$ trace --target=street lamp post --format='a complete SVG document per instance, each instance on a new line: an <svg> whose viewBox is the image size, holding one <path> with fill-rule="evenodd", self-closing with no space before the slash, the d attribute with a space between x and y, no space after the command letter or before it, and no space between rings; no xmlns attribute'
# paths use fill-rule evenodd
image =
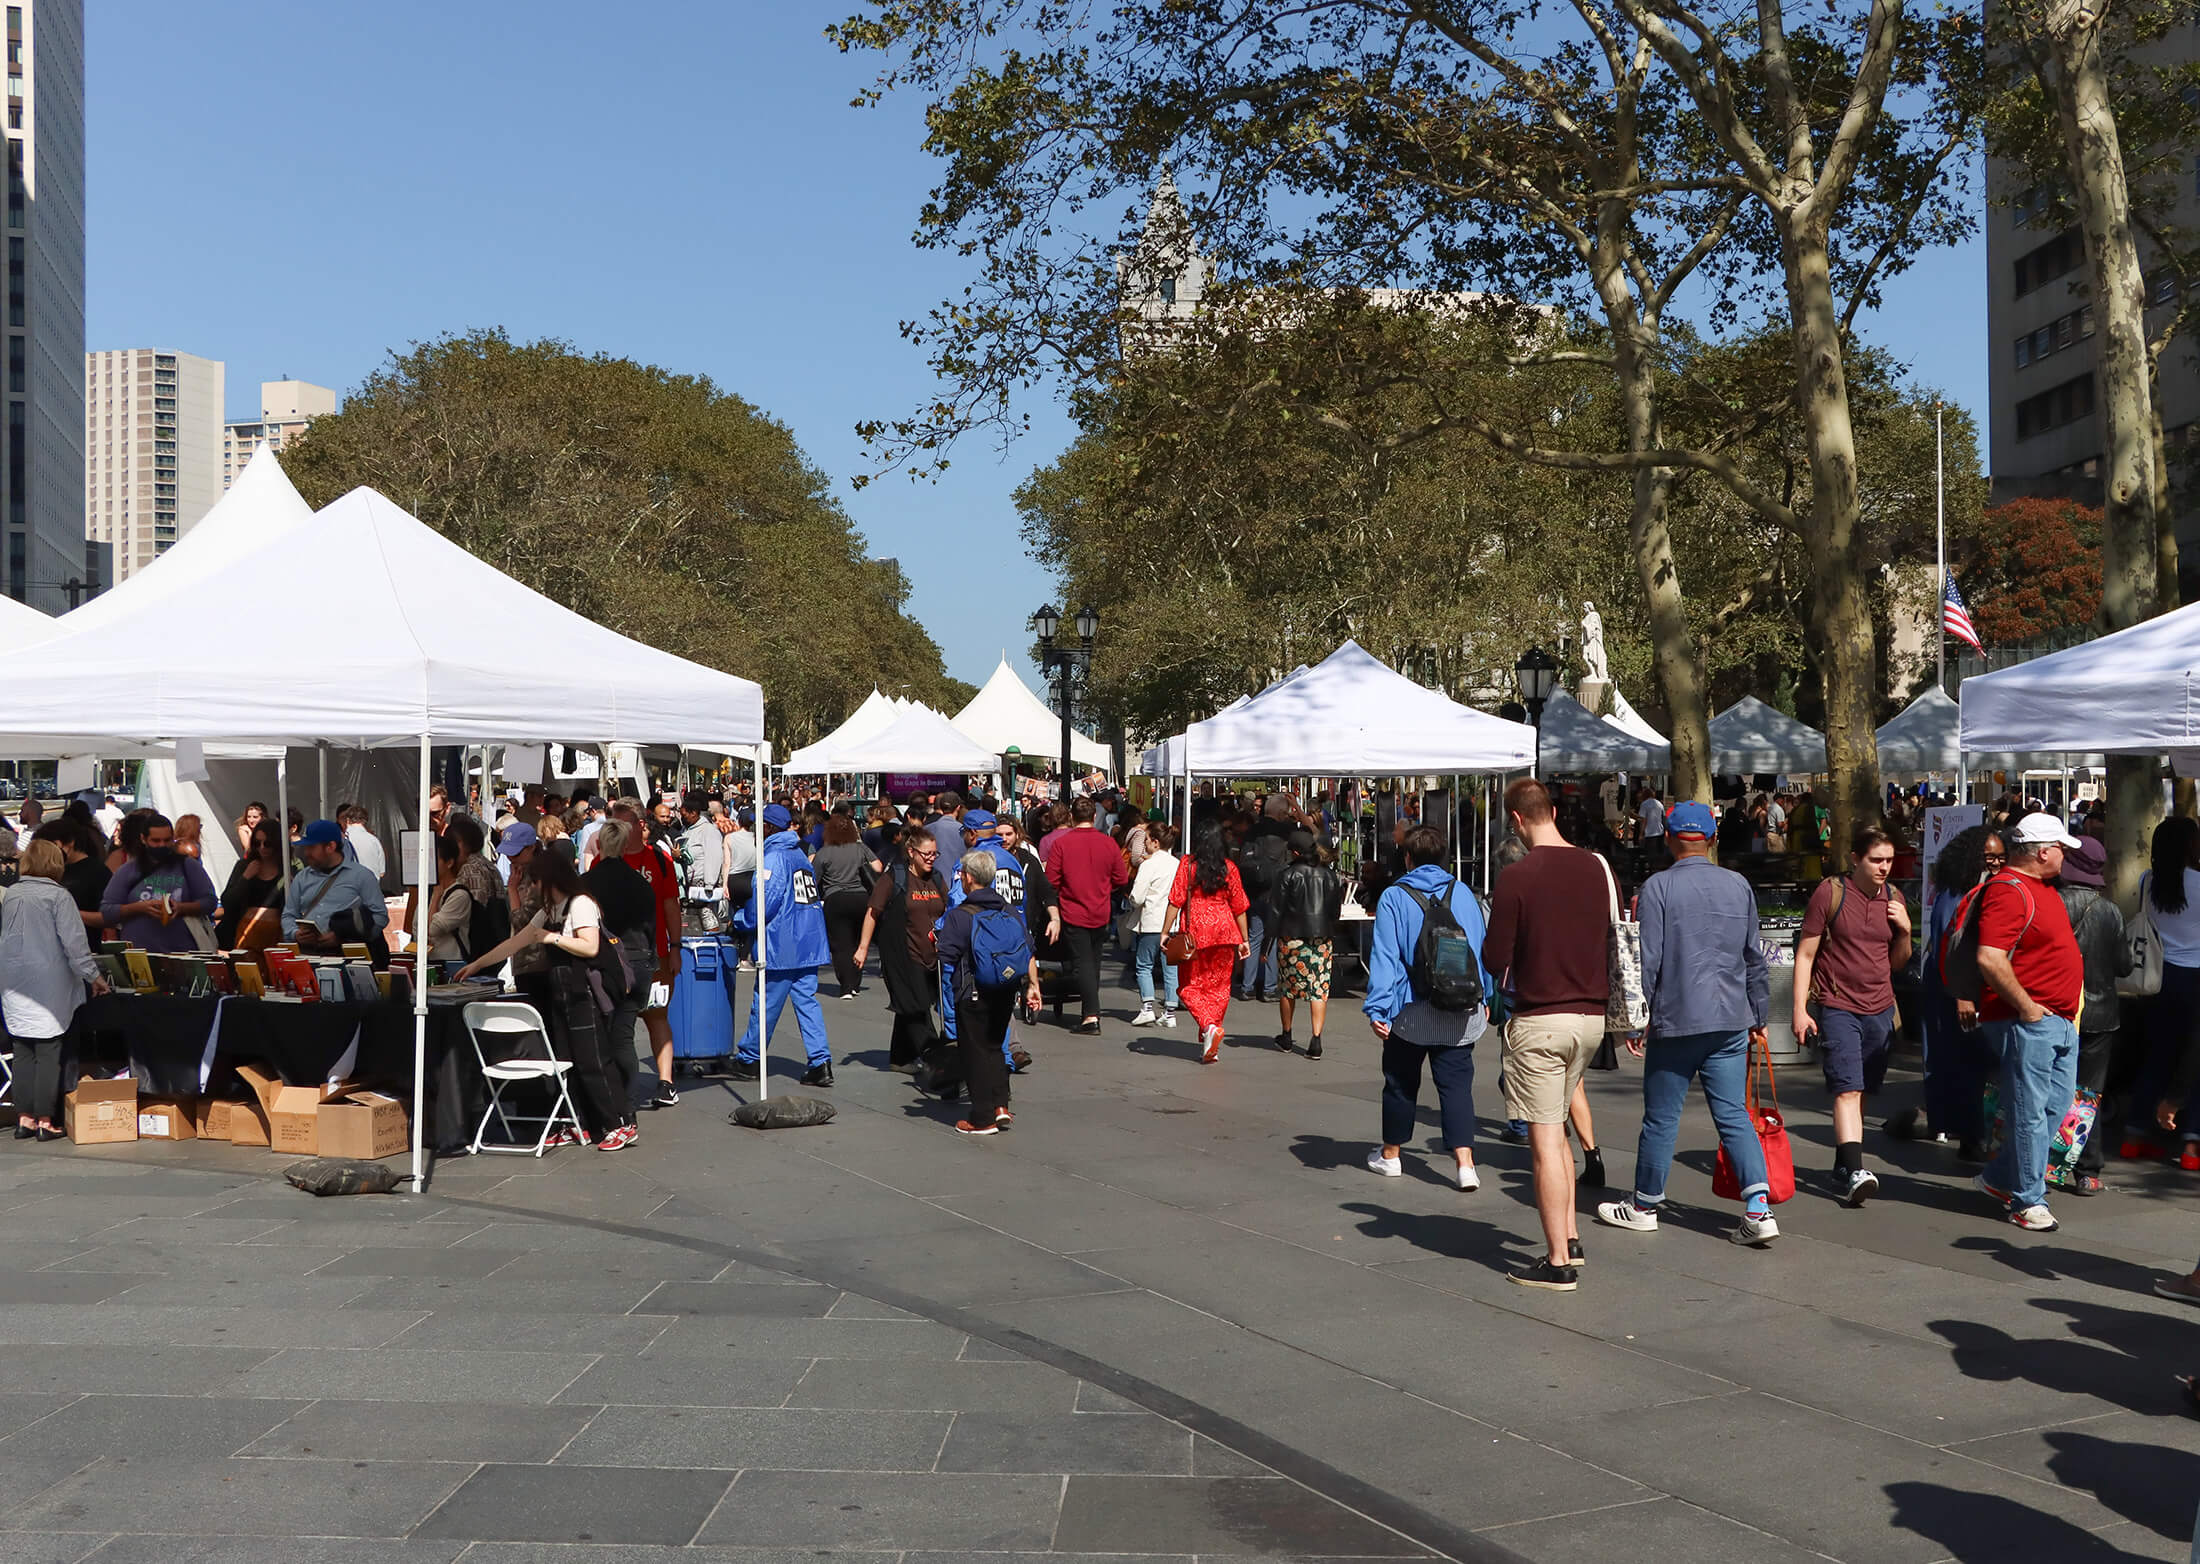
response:
<svg viewBox="0 0 2200 1564"><path fill-rule="evenodd" d="M1521 656L1515 667L1516 679L1520 695L1528 709L1531 723L1539 729L1545 704L1556 687L1559 670L1559 664L1538 645L1533 645Z"/></svg>
<svg viewBox="0 0 2200 1564"><path fill-rule="evenodd" d="M1071 795L1072 723L1079 687L1087 680L1100 616L1089 603L1076 612L1073 623L1079 644L1056 645L1056 638L1062 627L1062 613L1050 602L1032 614L1031 624L1040 639L1041 667L1054 683L1056 709L1060 717L1060 789L1065 802Z"/></svg>

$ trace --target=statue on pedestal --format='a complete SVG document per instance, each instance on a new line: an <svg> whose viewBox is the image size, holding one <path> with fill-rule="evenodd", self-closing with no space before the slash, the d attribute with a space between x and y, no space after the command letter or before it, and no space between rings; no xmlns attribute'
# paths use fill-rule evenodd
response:
<svg viewBox="0 0 2200 1564"><path fill-rule="evenodd" d="M1581 627L1583 638L1582 654L1585 672L1584 681L1608 686L1612 682L1605 645L1601 618L1592 602L1584 601Z"/></svg>

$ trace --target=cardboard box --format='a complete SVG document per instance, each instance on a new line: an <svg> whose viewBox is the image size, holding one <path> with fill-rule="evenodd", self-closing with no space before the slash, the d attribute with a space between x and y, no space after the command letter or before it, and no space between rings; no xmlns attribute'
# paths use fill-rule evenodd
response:
<svg viewBox="0 0 2200 1564"><path fill-rule="evenodd" d="M100 1144L130 1142L138 1140L136 1083L134 1079L100 1080L85 1078L65 1099L65 1120L68 1137L77 1144Z"/></svg>
<svg viewBox="0 0 2200 1564"><path fill-rule="evenodd" d="M375 1091L357 1090L321 1104L317 1110L318 1152L321 1156L373 1160L394 1156L409 1149L410 1137L404 1105L397 1099Z"/></svg>
<svg viewBox="0 0 2200 1564"><path fill-rule="evenodd" d="M318 1149L317 1110L333 1094L326 1086L294 1086L285 1084L276 1075L255 1064L243 1064L236 1072L255 1093L262 1114L250 1128L255 1135L264 1123L266 1140L238 1138L238 1132L245 1129L242 1116L232 1115L232 1144L267 1144L277 1151L313 1155Z"/></svg>
<svg viewBox="0 0 2200 1564"><path fill-rule="evenodd" d="M222 1098L199 1098L195 1100L194 1127L197 1138L221 1141L232 1140L233 1117L240 1116L251 1118L254 1105Z"/></svg>
<svg viewBox="0 0 2200 1564"><path fill-rule="evenodd" d="M137 1135L140 1140L188 1141L196 1138L196 1099L189 1096L156 1096L142 1099L137 1106Z"/></svg>

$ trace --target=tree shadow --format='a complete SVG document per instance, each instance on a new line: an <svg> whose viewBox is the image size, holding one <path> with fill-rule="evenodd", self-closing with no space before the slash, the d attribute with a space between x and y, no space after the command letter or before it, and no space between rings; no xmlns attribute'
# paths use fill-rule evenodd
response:
<svg viewBox="0 0 2200 1564"><path fill-rule="evenodd" d="M2043 1437L2054 1453L2048 1467L2064 1485L2092 1492L2101 1503L2126 1519L2168 1538L2183 1541L2194 1534L2196 1502L2200 1502L2200 1455L2148 1443L2115 1441L2073 1431L2050 1431Z"/></svg>
<svg viewBox="0 0 2200 1564"><path fill-rule="evenodd" d="M2128 1552L2070 1522L2011 1499L1921 1482L1889 1483L1884 1490L1894 1505L1893 1528L1932 1539L1947 1557L1961 1564L2007 1564L2018 1560L2076 1564L2142 1564L2147 1556Z"/></svg>
<svg viewBox="0 0 2200 1564"><path fill-rule="evenodd" d="M1484 1222L1458 1215L1399 1212L1367 1202L1347 1202L1339 1210L1364 1218L1356 1227L1365 1236L1377 1239L1401 1239L1417 1249L1438 1257L1469 1261L1504 1275L1516 1269L1542 1250L1541 1236L1530 1239Z"/></svg>

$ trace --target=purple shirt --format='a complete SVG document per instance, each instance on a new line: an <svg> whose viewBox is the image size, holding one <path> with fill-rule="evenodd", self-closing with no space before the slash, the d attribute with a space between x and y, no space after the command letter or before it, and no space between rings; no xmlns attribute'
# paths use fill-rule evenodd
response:
<svg viewBox="0 0 2200 1564"><path fill-rule="evenodd" d="M121 918L117 909L129 903L157 899L165 892L177 903L194 902L211 922L218 896L198 858L179 857L145 875L134 858L126 862L112 877L102 897L102 910L109 927L121 938L148 951L168 953L189 952L199 948L189 929L179 917L164 926L158 918L144 914Z"/></svg>

